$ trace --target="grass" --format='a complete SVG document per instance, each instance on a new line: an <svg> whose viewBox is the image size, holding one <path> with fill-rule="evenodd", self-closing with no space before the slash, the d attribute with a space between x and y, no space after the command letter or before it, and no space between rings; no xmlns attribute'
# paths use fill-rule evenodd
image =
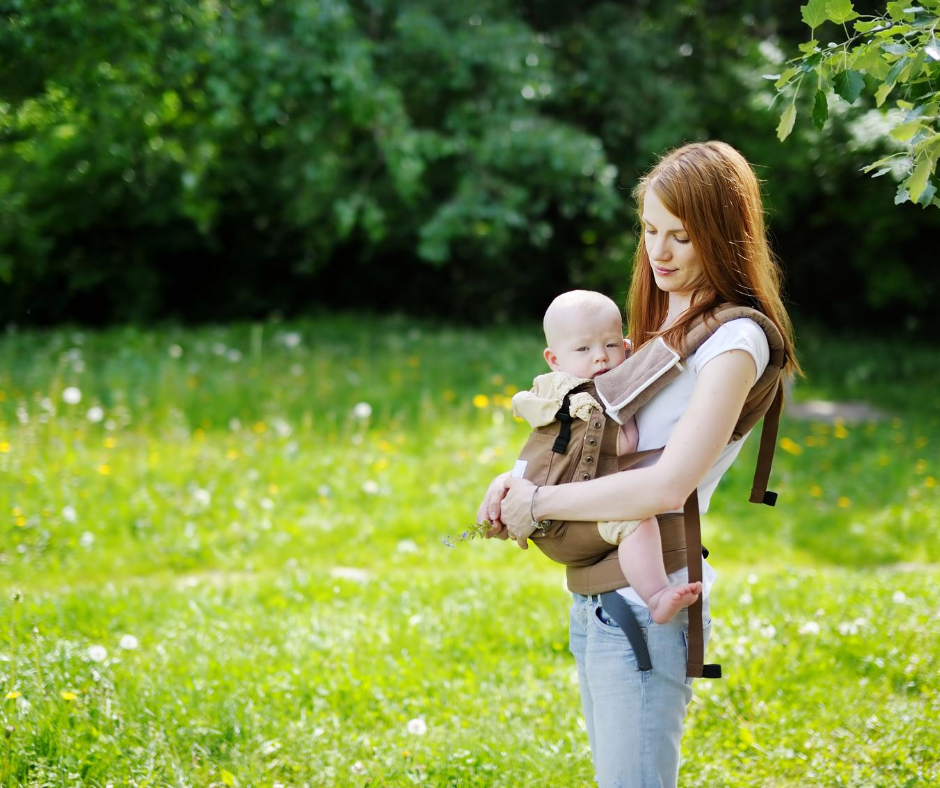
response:
<svg viewBox="0 0 940 788"><path fill-rule="evenodd" d="M495 543L441 544L468 526L487 481L510 462L526 434L507 409L510 394L542 370L537 327L512 333L460 330L407 320L340 315L295 322L218 327L7 332L0 342L0 783L8 785L385 785L506 786L590 784L592 771L567 641L567 599L561 570L537 553ZM891 419L866 425L784 421L772 486L782 494L776 509L746 504L756 443L752 440L718 491L704 529L720 578L712 603L715 625L710 653L727 671L721 682L699 681L687 724L681 786L927 786L939 783L940 631L937 448L940 437L940 352L811 332L801 343L809 373L796 398L865 399L891 412Z"/></svg>

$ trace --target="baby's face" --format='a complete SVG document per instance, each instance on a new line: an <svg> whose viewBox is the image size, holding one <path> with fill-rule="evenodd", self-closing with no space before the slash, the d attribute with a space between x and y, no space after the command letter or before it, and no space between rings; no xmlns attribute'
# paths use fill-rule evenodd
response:
<svg viewBox="0 0 940 788"><path fill-rule="evenodd" d="M622 323L619 316L607 314L593 315L580 312L557 321L548 339L552 345L545 350L545 357L552 370L565 372L581 378L591 379L622 363L626 359L625 342L622 332Z"/></svg>

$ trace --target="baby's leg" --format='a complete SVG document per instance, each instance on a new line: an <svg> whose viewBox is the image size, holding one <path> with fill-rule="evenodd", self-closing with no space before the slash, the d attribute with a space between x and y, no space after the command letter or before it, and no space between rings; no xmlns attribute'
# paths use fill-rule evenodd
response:
<svg viewBox="0 0 940 788"><path fill-rule="evenodd" d="M654 516L642 521L633 533L623 539L618 548L618 557L623 572L630 584L649 607L654 621L660 624L667 623L681 610L693 604L702 591L702 584L698 582L670 587L663 563L659 524Z"/></svg>

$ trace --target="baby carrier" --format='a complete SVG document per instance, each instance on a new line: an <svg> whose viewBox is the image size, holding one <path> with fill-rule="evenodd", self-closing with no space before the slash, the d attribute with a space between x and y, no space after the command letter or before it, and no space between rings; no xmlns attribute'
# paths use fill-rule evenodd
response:
<svg viewBox="0 0 940 788"><path fill-rule="evenodd" d="M778 329L766 315L750 308L726 304L691 325L681 349L672 349L661 337L644 345L621 365L572 391L585 391L598 399L604 410L594 411L586 422L569 416L567 394L554 423L533 430L520 455L525 478L541 486L589 480L631 467L662 448L616 457L616 441L619 424L630 418L659 391L682 372L682 360L694 353L721 325L735 319L750 318L766 332L770 351L769 363L748 394L730 440L740 440L763 417L764 421L750 502L775 505L777 494L767 490L783 400L782 369L785 363L784 342ZM652 669L645 639L632 612L621 595L611 592L628 585L617 559L617 550L603 539L594 524L554 521L533 534L532 542L553 560L566 565L568 589L575 593L601 595L602 605L623 629L633 647L640 671ZM689 582L702 581L702 549L698 495L695 489L686 501L683 513L658 514L666 573L688 566ZM701 598L689 608L688 677L720 678L720 665L704 665L704 640Z"/></svg>

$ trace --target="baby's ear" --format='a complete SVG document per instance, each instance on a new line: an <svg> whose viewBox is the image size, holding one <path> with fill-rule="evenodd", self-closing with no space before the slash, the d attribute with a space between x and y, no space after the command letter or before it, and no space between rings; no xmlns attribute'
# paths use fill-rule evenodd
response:
<svg viewBox="0 0 940 788"><path fill-rule="evenodd" d="M632 351L632 346L630 341L628 338L624 337L623 341L626 354L629 356Z"/></svg>
<svg viewBox="0 0 940 788"><path fill-rule="evenodd" d="M551 349L551 348L546 347L543 352L543 356L550 368L554 371L558 371L559 367L557 357Z"/></svg>

